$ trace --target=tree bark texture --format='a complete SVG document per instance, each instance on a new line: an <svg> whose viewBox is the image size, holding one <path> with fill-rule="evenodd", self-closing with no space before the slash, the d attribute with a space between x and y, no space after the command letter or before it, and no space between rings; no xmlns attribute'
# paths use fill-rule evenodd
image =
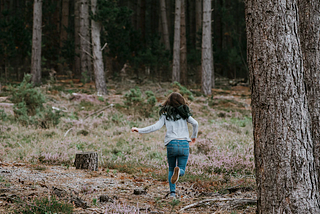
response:
<svg viewBox="0 0 320 214"><path fill-rule="evenodd" d="M201 47L200 40L199 36L198 36L202 26L202 1L204 0L196 0L195 5L195 16L196 32L195 45L196 49L200 52L201 51ZM196 81L197 83L201 84L202 78L202 70L201 65L200 65L196 67L196 71L197 75Z"/></svg>
<svg viewBox="0 0 320 214"><path fill-rule="evenodd" d="M196 0L196 2L195 6L196 6L195 10L196 12L195 11L196 15L195 17L196 21L196 32L198 33L200 31L202 23L202 1L204 0Z"/></svg>
<svg viewBox="0 0 320 214"><path fill-rule="evenodd" d="M181 0L181 11L180 30L180 38L181 36L180 43L180 63L181 83L185 85L187 84L187 57L186 30L186 23L185 8L186 6L185 1L187 0Z"/></svg>
<svg viewBox="0 0 320 214"><path fill-rule="evenodd" d="M75 75L77 78L81 78L81 69L80 50L80 16L79 18L80 12L79 13L80 7L80 0L75 0L74 3L74 21L75 35L74 33L75 39L74 38L75 43L75 47L74 66L74 71Z"/></svg>
<svg viewBox="0 0 320 214"><path fill-rule="evenodd" d="M98 169L98 154L95 152L83 152L81 153L77 153L75 157L75 160L74 164L77 170L78 169L87 169L93 171L97 171Z"/></svg>
<svg viewBox="0 0 320 214"><path fill-rule="evenodd" d="M104 68L102 55L100 38L101 24L100 22L97 22L93 20L91 22L92 43L93 57L93 64L95 79L95 83L96 89L98 96L101 95L106 95L107 93L107 89L104 72ZM95 14L97 5L97 0L91 0L91 9L93 14Z"/></svg>
<svg viewBox="0 0 320 214"><path fill-rule="evenodd" d="M81 72L82 74L86 73L86 76L90 79L85 81L91 81L91 46L90 42L89 15L89 7L88 0L80 0L79 10L80 22L80 54L81 68Z"/></svg>
<svg viewBox="0 0 320 214"><path fill-rule="evenodd" d="M41 51L42 31L42 0L34 0L33 20L33 24L32 45L32 50L31 65L32 83L35 84L41 84Z"/></svg>
<svg viewBox="0 0 320 214"><path fill-rule="evenodd" d="M211 95L212 82L211 78L212 78L213 67L212 62L213 62L212 57L212 45L211 24L211 0L204 0L203 3L203 17L202 38L202 60L201 64L202 68L202 77L201 81L202 91L205 95Z"/></svg>
<svg viewBox="0 0 320 214"><path fill-rule="evenodd" d="M141 0L140 9L140 26L142 43L145 44L146 40L146 20L145 22L146 14L146 0Z"/></svg>
<svg viewBox="0 0 320 214"><path fill-rule="evenodd" d="M318 182L320 179L320 135L320 68L320 13L319 15L320 7L320 2L317 0L299 0L299 6L298 4L299 14L299 32L303 57L304 72L306 88L307 92L308 104L311 117L312 129L312 136L314 148L315 163L318 175ZM318 190L320 187L318 183Z"/></svg>
<svg viewBox="0 0 320 214"><path fill-rule="evenodd" d="M166 7L165 0L160 0L161 8L162 27L163 35L164 42L166 50L170 50L170 43L169 38L168 25L166 11Z"/></svg>
<svg viewBox="0 0 320 214"><path fill-rule="evenodd" d="M317 175L315 169L310 119L304 82L303 60L298 33L298 19L297 0L288 0L284 2L279 1L247 0L246 5L247 38L248 60L252 98L252 111L257 189L257 213L261 214L268 213L320 213L318 200Z"/></svg>
<svg viewBox="0 0 320 214"><path fill-rule="evenodd" d="M180 28L181 10L181 0L175 0L175 13L174 32L174 37L173 56L173 62L172 77L172 81L173 83L175 81L180 82Z"/></svg>
<svg viewBox="0 0 320 214"><path fill-rule="evenodd" d="M63 47L64 43L67 39L68 34L67 33L69 12L69 0L63 0L62 3L62 14L61 23L60 40L60 47Z"/></svg>

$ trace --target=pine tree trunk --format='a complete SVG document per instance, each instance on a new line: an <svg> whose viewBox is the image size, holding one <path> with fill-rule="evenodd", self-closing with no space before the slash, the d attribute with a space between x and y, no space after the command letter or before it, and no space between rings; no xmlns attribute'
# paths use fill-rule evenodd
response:
<svg viewBox="0 0 320 214"><path fill-rule="evenodd" d="M162 25L163 37L165 45L166 50L170 50L170 43L169 38L168 25L167 20L166 9L165 0L160 0L161 7L161 11Z"/></svg>
<svg viewBox="0 0 320 214"><path fill-rule="evenodd" d="M140 17L140 27L141 33L142 37L141 35L142 44L146 45L145 44L146 40L145 36L146 38L146 20L145 22L146 14L146 0L141 0Z"/></svg>
<svg viewBox="0 0 320 214"><path fill-rule="evenodd" d="M315 163L318 175L320 175L320 117L320 50L320 13L319 15L320 7L320 2L317 0L299 0L299 6L298 4L299 14L299 32L302 52L304 57L303 58L304 71L307 94L309 111L310 111L312 127L312 136L314 147L314 151ZM320 177L318 177L318 181L320 181ZM320 187L318 183L318 190Z"/></svg>
<svg viewBox="0 0 320 214"><path fill-rule="evenodd" d="M32 83L35 84L41 84L41 51L42 31L42 0L34 0L33 20L33 24L32 45L32 50L31 65Z"/></svg>
<svg viewBox="0 0 320 214"><path fill-rule="evenodd" d="M67 33L69 13L69 0L63 0L62 3L62 15L61 22L60 39L60 47L63 47L64 43L67 39L68 34Z"/></svg>
<svg viewBox="0 0 320 214"><path fill-rule="evenodd" d="M100 39L101 23L93 20L91 22L92 41L93 59L94 74L95 76L95 82L96 90L98 95L106 95L107 93L107 88L105 79L103 61L101 47ZM91 0L91 8L93 15L96 12L97 0Z"/></svg>
<svg viewBox="0 0 320 214"><path fill-rule="evenodd" d="M74 37L75 37L74 41L75 43L75 47L74 66L74 73L77 78L81 78L81 70L80 51L80 35L79 37L80 31L80 16L79 18L80 12L80 0L75 0L74 3L74 28L75 32Z"/></svg>
<svg viewBox="0 0 320 214"><path fill-rule="evenodd" d="M90 54L91 56L90 40L89 19L89 9L88 0L80 0L79 11L81 12L79 13L80 19L80 52L81 70L82 78L84 78L86 82L90 81L91 79L91 61Z"/></svg>
<svg viewBox="0 0 320 214"><path fill-rule="evenodd" d="M187 53L186 34L186 25L185 6L185 0L181 0L181 14L180 29L181 27L180 36L181 36L180 43L180 63L181 79L181 83L185 85L187 84Z"/></svg>
<svg viewBox="0 0 320 214"><path fill-rule="evenodd" d="M200 31L202 23L202 1L204 0L196 0L195 11L196 9L196 18L195 16L196 22L196 32L198 33Z"/></svg>
<svg viewBox="0 0 320 214"><path fill-rule="evenodd" d="M196 47L196 38L195 13L195 1L193 0L187 0L186 3L186 18L188 25L187 29L186 34L189 35L190 41L190 43L193 49L194 48Z"/></svg>
<svg viewBox="0 0 320 214"><path fill-rule="evenodd" d="M320 213L317 174L315 170L313 146L311 135L311 126L304 81L304 70L301 47L297 31L298 27L297 0L287 0L285 4L278 1L246 0L247 45L252 97L252 110L257 189L257 214L272 213Z"/></svg>
<svg viewBox="0 0 320 214"><path fill-rule="evenodd" d="M212 46L211 25L211 0L204 0L203 3L203 17L202 38L202 60L201 64L202 68L202 81L201 79L202 85L201 83L202 92L206 95L211 95L212 82L211 78L212 78L213 67L211 63L212 63Z"/></svg>
<svg viewBox="0 0 320 214"><path fill-rule="evenodd" d="M173 58L172 80L173 83L175 81L180 82L180 27L181 9L181 0L175 0L175 11L174 36Z"/></svg>
<svg viewBox="0 0 320 214"><path fill-rule="evenodd" d="M196 33L196 37L195 44L196 48L199 52L201 51L201 47L200 40L199 36L198 36L202 26L202 1L204 0L196 0L195 7L195 15ZM201 84L202 78L202 69L201 65L200 65L196 67L196 73L197 75L196 82Z"/></svg>

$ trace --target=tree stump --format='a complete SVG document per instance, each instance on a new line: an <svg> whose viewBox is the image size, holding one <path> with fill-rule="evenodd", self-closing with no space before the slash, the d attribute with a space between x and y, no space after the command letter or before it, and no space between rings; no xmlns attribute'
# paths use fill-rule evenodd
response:
<svg viewBox="0 0 320 214"><path fill-rule="evenodd" d="M74 166L75 164L76 169L88 169L92 171L97 171L98 169L98 154L95 152L84 152L80 153L77 153L75 157Z"/></svg>

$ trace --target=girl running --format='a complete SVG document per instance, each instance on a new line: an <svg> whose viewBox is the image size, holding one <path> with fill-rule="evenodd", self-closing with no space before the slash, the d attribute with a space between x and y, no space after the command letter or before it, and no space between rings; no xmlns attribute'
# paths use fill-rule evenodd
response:
<svg viewBox="0 0 320 214"><path fill-rule="evenodd" d="M167 100L163 103L162 107L159 112L160 118L158 122L150 126L144 128L140 128L132 127L131 131L141 133L141 134L150 133L160 129L164 125L166 126L167 130L164 142L167 149L167 159L169 167L169 172L168 176L170 189L170 197L175 197L176 183L178 181L179 177L184 175L189 154L189 141L192 146L196 141L198 130L198 123L191 115L190 110L185 100L181 94L175 92L170 94ZM189 133L188 129L187 122L191 124L193 128L191 138L189 138Z"/></svg>

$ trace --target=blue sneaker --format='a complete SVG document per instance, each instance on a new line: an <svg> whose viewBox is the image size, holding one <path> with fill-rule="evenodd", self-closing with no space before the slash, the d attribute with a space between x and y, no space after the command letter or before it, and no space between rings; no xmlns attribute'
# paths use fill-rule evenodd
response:
<svg viewBox="0 0 320 214"><path fill-rule="evenodd" d="M171 194L170 192L169 198L175 198L176 196L174 192L172 192Z"/></svg>

